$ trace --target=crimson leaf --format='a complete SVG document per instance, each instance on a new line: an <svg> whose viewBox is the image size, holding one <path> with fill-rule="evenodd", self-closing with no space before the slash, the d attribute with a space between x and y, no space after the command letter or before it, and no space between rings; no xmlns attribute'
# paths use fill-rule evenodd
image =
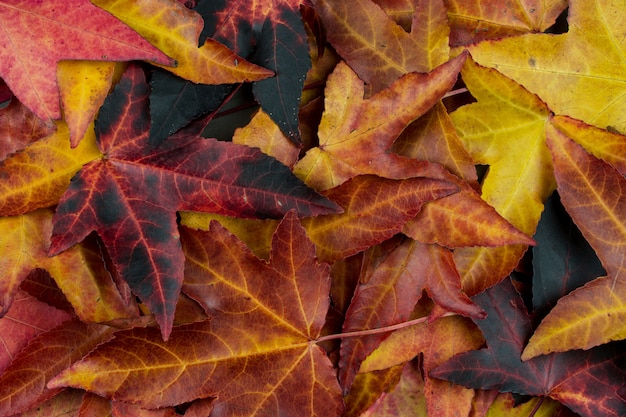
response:
<svg viewBox="0 0 626 417"><path fill-rule="evenodd" d="M50 254L54 255L83 240L93 229L100 235L119 273L156 316L165 340L170 334L177 299L182 285L184 258L179 239L176 221L176 210L206 211L238 217L281 217L292 208L302 217L339 211L337 205L311 190L278 161L252 148L191 135L180 132L156 148L149 145L149 113L148 106L149 88L141 68L132 64L103 106L96 124L99 147L104 157L89 163L75 176L60 202L53 220L54 225Z"/></svg>

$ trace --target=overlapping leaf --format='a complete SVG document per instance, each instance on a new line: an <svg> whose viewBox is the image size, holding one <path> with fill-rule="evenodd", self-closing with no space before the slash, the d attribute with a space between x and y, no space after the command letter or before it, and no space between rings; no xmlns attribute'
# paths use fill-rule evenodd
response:
<svg viewBox="0 0 626 417"><path fill-rule="evenodd" d="M70 364L79 360L101 343L112 338L114 330L106 326L94 324L87 325L78 321L71 321L42 334L37 337L23 350L16 357L11 364L0 376L0 415L14 415L52 396L57 390L47 388L46 384L56 375Z"/></svg>
<svg viewBox="0 0 626 417"><path fill-rule="evenodd" d="M196 83L211 84L230 84L240 82L259 80L273 75L273 71L258 66L248 62L215 40L207 39L201 47L197 46L203 23L202 18L195 12L188 9L180 2L168 0L134 0L130 2L114 0L93 0L94 4L109 12L134 29L143 37L168 55L176 60L176 67L165 67L171 72L181 77Z"/></svg>
<svg viewBox="0 0 626 417"><path fill-rule="evenodd" d="M485 337L488 348L457 355L443 365L430 372L431 377L445 379L467 387L489 389L535 396L548 396L559 401L582 416L622 416L626 411L626 405L617 394L617 390L626 380L626 374L619 364L624 358L624 345L608 345L585 352L578 351L553 354L539 357L522 362L521 353L525 342L532 331L531 323L522 301L508 279L472 299L488 312L487 319L475 321ZM590 379L595 382L589 384Z"/></svg>
<svg viewBox="0 0 626 417"><path fill-rule="evenodd" d="M244 416L255 414L319 416L338 416L343 406L332 366L322 350L310 342L319 335L329 303L328 292L329 288L328 265L318 263L314 257L314 247L307 239L293 212L281 223L274 237L270 263L255 258L243 244L215 222L208 233L185 229L182 236L187 257L185 291L201 302L212 317L209 321L175 328L166 344L155 329L137 329L117 334L115 341L98 348L85 359L57 377L51 386L79 386L113 399L136 403L143 407L152 408L183 403L199 397L217 396L212 415ZM118 364L116 372L111 372L109 365L113 360ZM141 359L135 355L139 345L144 354Z"/></svg>
<svg viewBox="0 0 626 417"><path fill-rule="evenodd" d="M316 244L318 257L323 260L334 261L353 255L385 240L400 232L404 224L418 212L423 203L448 195L458 190L455 185L442 180L423 177L396 180L386 179L370 175L362 175L354 178L324 193L327 197L341 206L345 211L340 214L333 214L304 219L303 224L309 238Z"/></svg>
<svg viewBox="0 0 626 417"><path fill-rule="evenodd" d="M584 149L555 129L549 129L548 142L554 158L555 174L564 206L589 243L593 247L607 272L608 276L594 281L564 297L544 320L531 339L524 353L524 358L530 358L543 353L557 352L580 348L586 349L613 340L626 339L626 329L623 325L626 307L624 301L626 293L626 266L624 258L626 247L626 181L620 173L609 165L587 153ZM590 275L589 280L596 277Z"/></svg>
<svg viewBox="0 0 626 417"><path fill-rule="evenodd" d="M271 216L276 217L295 207L300 215L313 215L337 211L336 205L315 193L294 177L287 167L251 148L184 135L173 137L160 147L154 149L148 145L149 126L147 105L148 89L142 70L131 65L103 107L98 120L98 145L105 157L86 165L73 180L60 202L56 212L50 254L63 251L95 230L102 237L116 268L133 290L155 314L166 339L171 329L175 306L182 280L184 258L178 238L175 214L177 210L211 211L223 214L247 217Z"/></svg>
<svg viewBox="0 0 626 417"><path fill-rule="evenodd" d="M75 59L119 61L146 60L165 65L171 65L175 62L158 50L135 32L108 13L94 6L87 0L81 0L71 3L60 1L52 1L33 3L26 1L15 0L0 4L0 19L2 30L0 45L0 75L18 99L41 119L59 119L61 115L58 87L56 77L57 61ZM47 29L42 31L32 31L37 27Z"/></svg>
<svg viewBox="0 0 626 417"><path fill-rule="evenodd" d="M325 111L318 130L320 145L310 150L295 166L294 172L308 184L319 190L332 188L359 174L373 174L390 178L405 178L422 174L426 163L401 157L387 151L393 142L407 125L432 107L454 84L465 57L460 56L439 67L429 74L410 73L403 76L389 87L368 99L364 99L364 84L346 64L339 64L329 78L325 94Z"/></svg>
<svg viewBox="0 0 626 417"><path fill-rule="evenodd" d="M223 43L240 55L252 62L275 72L276 76L253 83L253 93L263 109L281 129L289 139L297 145L302 144L298 125L298 108L306 74L312 64L308 55L307 38L300 11L300 0L255 0L243 2L228 0L200 2L195 9L204 17L205 25L200 39L211 38Z"/></svg>
<svg viewBox="0 0 626 417"><path fill-rule="evenodd" d="M408 239L395 248L371 271L363 267L361 279L348 308L343 326L343 332L347 332L385 327L407 321L417 302L422 296L425 289L434 301L447 310L474 317L484 317L484 312L474 304L461 291L460 278L454 266L452 254L439 246L427 245ZM388 333L345 339L341 345L340 373L339 377L345 392L348 391L363 359L379 346Z"/></svg>
<svg viewBox="0 0 626 417"><path fill-rule="evenodd" d="M450 115L459 132L459 136L469 151L476 163L490 165L482 185L482 198L514 226L531 237L539 221L544 202L555 188L551 157L545 141L545 131L549 118L549 110L539 98L495 71L481 67L468 59L462 73L464 81L478 102L461 107ZM471 295L478 293L501 280L511 272L527 249L526 245L512 245L496 248L461 248L455 251L455 261L463 279L464 290Z"/></svg>
<svg viewBox="0 0 626 417"><path fill-rule="evenodd" d="M603 0L590 3L583 0L570 1L568 12L569 32L561 35L541 34L530 34L494 41L486 41L469 48L475 60L483 65L495 68L540 96L556 114L565 114L603 128L610 126L621 132L626 132L626 118L623 109L626 104L626 47L623 41L624 34L623 11L626 6L625 0L613 1Z"/></svg>
<svg viewBox="0 0 626 417"><path fill-rule="evenodd" d="M13 99L5 108L0 111L0 142L0 161L4 160L7 156L26 147L31 143L36 141L53 133L56 127L50 123L46 123L37 117L17 100Z"/></svg>
<svg viewBox="0 0 626 417"><path fill-rule="evenodd" d="M69 131L66 123L62 121L56 123L56 132L31 144L22 152L11 155L0 164L0 214L4 216L19 215L41 208L55 205L63 194L72 177L78 172L83 165L102 156L97 146L93 129L88 129L88 133L76 148L70 148Z"/></svg>
<svg viewBox="0 0 626 417"><path fill-rule="evenodd" d="M0 317L10 308L14 294L18 287L31 271L37 268L46 270L68 296L78 316L85 321L106 321L132 314L132 307L124 302L113 283L104 270L98 255L95 260L86 247L76 246L54 257L47 257L50 237L52 233L52 211L43 209L25 215L0 218L0 249L3 255L0 259L0 270L5 271L0 277Z"/></svg>

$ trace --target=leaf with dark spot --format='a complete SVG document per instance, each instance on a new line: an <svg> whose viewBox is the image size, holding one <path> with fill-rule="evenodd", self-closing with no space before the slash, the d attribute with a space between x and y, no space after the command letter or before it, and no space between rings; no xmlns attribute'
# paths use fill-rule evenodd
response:
<svg viewBox="0 0 626 417"><path fill-rule="evenodd" d="M89 163L79 172L60 201L55 215L50 254L57 254L84 238L94 230L100 235L110 254L116 268L132 289L155 314L164 338L168 337L172 326L175 308L182 282L184 261L176 221L176 210L205 211L240 217L279 218L294 208L300 217L338 212L339 206L316 193L295 177L287 167L256 149L180 133L170 138L157 148L149 145L148 101L149 91L142 69L131 65L103 106L97 123L98 145L105 156Z"/></svg>

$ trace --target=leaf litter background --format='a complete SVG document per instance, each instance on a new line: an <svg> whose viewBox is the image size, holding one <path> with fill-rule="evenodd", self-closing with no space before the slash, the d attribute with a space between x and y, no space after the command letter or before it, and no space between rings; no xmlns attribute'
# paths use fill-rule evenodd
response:
<svg viewBox="0 0 626 417"><path fill-rule="evenodd" d="M622 1L518 2L416 0L300 1L282 0L177 2L172 0L80 1L70 6L57 0L35 5L19 1L0 1L1 56L0 164L0 415L378 416L415 415L620 416L626 414L624 328L626 227L625 196L626 3Z"/></svg>

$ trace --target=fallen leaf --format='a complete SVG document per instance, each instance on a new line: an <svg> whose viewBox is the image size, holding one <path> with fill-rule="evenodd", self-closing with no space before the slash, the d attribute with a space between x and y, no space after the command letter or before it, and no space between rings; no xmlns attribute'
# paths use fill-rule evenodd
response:
<svg viewBox="0 0 626 417"><path fill-rule="evenodd" d="M283 165L255 149L184 134L172 137L158 148L149 146L148 87L141 68L131 65L101 109L97 124L98 146L105 156L84 166L75 177L61 199L53 220L54 226L49 253L55 255L84 239L94 229L103 240L117 270L135 293L154 312L166 340L171 329L177 299L182 281L184 257L178 237L175 211L180 210L208 211L244 217L278 217L295 207L302 216L338 211L336 205L306 187Z"/></svg>
<svg viewBox="0 0 626 417"><path fill-rule="evenodd" d="M308 52L306 33L300 12L301 0L257 0L242 2L230 0L217 2L207 1L199 3L195 10L201 14L205 23L200 39L211 38L223 43L245 58L274 72L276 76L252 83L252 89L255 97L263 109L294 144L300 145L302 141L298 127L298 109L306 75L312 64ZM248 29L241 30L242 26Z"/></svg>
<svg viewBox="0 0 626 417"><path fill-rule="evenodd" d="M56 132L31 144L21 152L11 155L0 164L0 214L4 216L20 215L41 208L48 207L57 204L74 175L78 172L83 165L102 156L96 144L96 140L93 129L88 129L87 134L76 148L70 148L69 131L65 121L56 122Z"/></svg>
<svg viewBox="0 0 626 417"><path fill-rule="evenodd" d="M421 43L393 21L374 3L370 0L359 0L348 3L325 0L312 0L327 30L328 41L341 56L365 82L372 85L374 92L378 92L389 86L401 76L411 72L426 72L430 70L423 63L423 57L427 50L427 46Z"/></svg>
<svg viewBox="0 0 626 417"><path fill-rule="evenodd" d="M555 188L551 157L545 141L545 130L549 120L550 111L540 99L509 79L492 69L483 68L468 58L462 71L463 79L477 102L461 107L451 114L452 120L458 130L460 138L476 163L490 166L482 185L482 198L515 227L529 236L533 235L539 221L544 202ZM515 267L526 250L527 245L510 245L494 248L460 248L455 251L455 262L462 277L463 288L468 295L474 295L504 279Z"/></svg>
<svg viewBox="0 0 626 417"><path fill-rule="evenodd" d="M8 105L0 111L0 136L2 139L0 142L0 161L4 160L9 155L23 149L30 144L42 138L53 134L56 127L54 124L44 122L40 119L17 100L13 99Z"/></svg>
<svg viewBox="0 0 626 417"><path fill-rule="evenodd" d="M592 248L584 238L565 210L561 203L556 191L545 203L544 210L534 238L538 244L532 249L533 261L533 314L543 318L556 304L559 299L575 289L598 277L606 275L606 273Z"/></svg>
<svg viewBox="0 0 626 417"><path fill-rule="evenodd" d="M626 117L622 109L626 106L626 64L623 57L626 51L623 41L624 27L620 21L626 4L625 0L613 1L602 0L591 3L579 0L569 1L568 17L569 31L561 35L543 34L530 34L499 40L481 42L468 48L477 62L496 69L524 86L530 91L539 95L555 113L569 116L603 128L611 125L619 132L626 133Z"/></svg>
<svg viewBox="0 0 626 417"><path fill-rule="evenodd" d="M27 1L17 0L0 5L0 20L3 32L0 50L0 75L18 99L42 120L59 119L61 116L60 99L56 77L57 63L61 60L93 60L116 61L146 60L165 65L173 65L172 60L110 14L94 6L87 0L78 0L70 4L63 1L50 1L33 4ZM33 27L45 27L46 30L35 33Z"/></svg>
<svg viewBox="0 0 626 417"><path fill-rule="evenodd" d="M418 212L422 204L428 201L443 197L457 191L456 186L445 181L424 177L395 180L382 178L370 175L356 176L339 186L324 192L325 196L339 205L344 209L344 213L325 215L304 219L302 223L307 231L307 235L316 245L318 258L329 262L334 261L353 255L390 238L401 231L404 224Z"/></svg>
<svg viewBox="0 0 626 417"><path fill-rule="evenodd" d="M453 262L452 253L438 246L421 244L408 238L391 251L373 271L362 270L361 284L357 287L345 316L342 332L347 333L354 331L382 328L407 321L422 295L426 290L432 299L447 310L474 317L484 317L484 312L474 304L461 292L460 279ZM371 335L344 339L341 344L341 355L339 365L339 380L346 394L363 360L386 339L389 333ZM363 274L369 274L368 279L363 278Z"/></svg>
<svg viewBox="0 0 626 417"><path fill-rule="evenodd" d="M9 366L19 352L36 336L59 325L63 322L70 319L71 315L64 311L57 309L42 302L31 296L22 290L17 290L12 306L0 319L0 373Z"/></svg>
<svg viewBox="0 0 626 417"><path fill-rule="evenodd" d="M338 385L330 362L323 351L311 342L319 335L329 303L327 295L329 288L328 265L318 263L314 257L315 248L307 239L293 212L281 223L274 236L271 259L268 263L253 256L242 243L215 222L208 233L183 229L183 240L187 257L185 291L201 302L212 317L209 321L174 328L169 341L165 343L155 329L135 329L117 334L114 343L103 344L83 360L55 378L51 386L78 386L116 400L128 401L150 408L179 404L198 398L218 396L212 407L214 415L232 415L269 414L338 416L343 408ZM112 359L119 364L113 374L108 365ZM140 359L135 355L138 345L145 354Z"/></svg>
<svg viewBox="0 0 626 417"><path fill-rule="evenodd" d="M46 388L46 384L56 375L72 363L79 360L98 345L111 338L113 334L113 329L106 326L95 324L85 324L75 320L61 325L36 337L16 357L0 376L0 415L13 415L25 410L54 395L58 390Z"/></svg>
<svg viewBox="0 0 626 417"><path fill-rule="evenodd" d="M85 393L78 390L65 390L39 405L19 414L22 417L33 417L64 416L87 416L84 414L80 414L82 410L82 403Z"/></svg>
<svg viewBox="0 0 626 417"><path fill-rule="evenodd" d="M609 276L594 280L559 300L558 304L544 319L531 338L523 356L525 359L552 352L560 352L578 348L587 349L607 342L626 338L626 329L623 325L625 307L622 296L626 293L626 267L623 256L626 245L625 199L626 191L626 179L613 167L589 154L580 146L554 128L548 130L548 142L554 158L555 174L563 205L596 253Z"/></svg>
<svg viewBox="0 0 626 417"><path fill-rule="evenodd" d="M135 30L143 37L177 62L176 67L161 66L171 72L194 83L211 84L227 84L254 81L272 76L275 72L250 63L213 39L207 39L202 46L198 48L198 41L203 25L203 20L197 12L188 9L180 2L168 0L132 0L131 2L115 0L93 0L94 4L110 13Z"/></svg>
<svg viewBox="0 0 626 417"><path fill-rule="evenodd" d="M497 0L446 0L452 30L450 43L454 46L471 44L486 39L493 39L518 35L528 32L543 32L554 24L555 20L567 6L567 1L561 0L538 1L534 0L517 0L509 2L504 6Z"/></svg>
<svg viewBox="0 0 626 417"><path fill-rule="evenodd" d="M120 63L76 60L77 61L59 61L57 71L57 80L60 90L64 116L69 128L71 146L75 148L85 135L91 123L93 123L96 115L103 103L112 86L116 73L122 74L124 66Z"/></svg>
<svg viewBox="0 0 626 417"><path fill-rule="evenodd" d="M489 389L534 396L547 396L558 401L584 417L603 416L622 416L626 411L626 405L617 394L617 389L626 382L626 372L618 366L624 355L623 345L611 344L585 352L580 351L559 353L534 358L523 362L520 356L525 342L533 330L522 300L508 279L473 298L488 314L487 319L475 321L485 337L488 348L460 354L429 373L430 377L448 380L467 387ZM591 385L587 382L591 379L595 382Z"/></svg>
<svg viewBox="0 0 626 417"><path fill-rule="evenodd" d="M343 417L355 417L362 416L364 412L374 404L385 392L389 392L398 383L402 373L403 365L399 365L394 367L379 371L374 371L357 375L350 391L344 398L346 408Z"/></svg>
<svg viewBox="0 0 626 417"><path fill-rule="evenodd" d="M401 157L388 151L393 142L407 125L431 108L453 85L466 56L460 56L440 66L429 74L410 73L403 76L386 89L368 99L364 99L364 84L345 63L340 63L329 77L325 94L325 111L318 130L320 145L310 150L294 167L294 173L317 190L325 190L336 186L357 175L371 174L392 178L404 178L420 175L427 163Z"/></svg>

